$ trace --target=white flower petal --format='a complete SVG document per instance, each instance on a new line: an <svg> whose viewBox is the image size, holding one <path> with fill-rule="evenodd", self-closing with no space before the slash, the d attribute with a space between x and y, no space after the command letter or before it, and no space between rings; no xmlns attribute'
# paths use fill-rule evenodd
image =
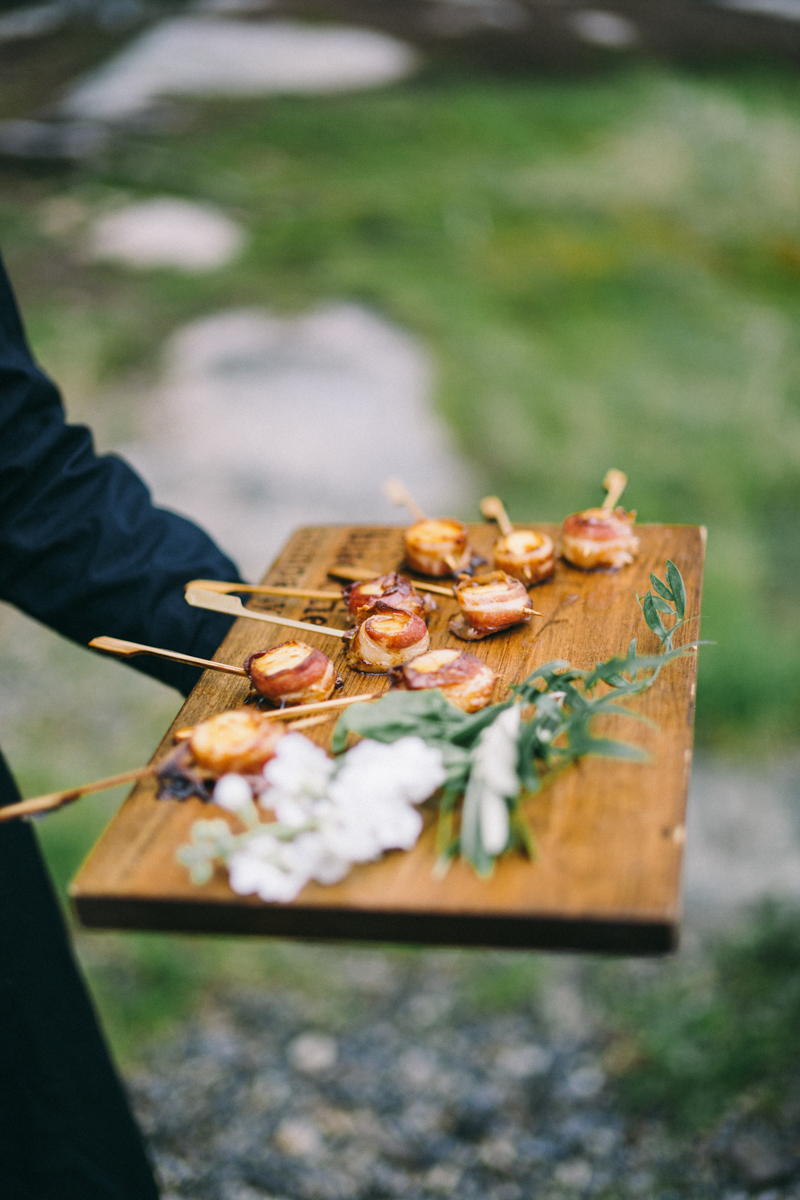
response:
<svg viewBox="0 0 800 1200"><path fill-rule="evenodd" d="M251 787L244 777L235 773L229 773L220 777L215 785L212 798L214 803L233 813L241 813L250 808L253 802L253 795Z"/></svg>
<svg viewBox="0 0 800 1200"><path fill-rule="evenodd" d="M234 893L246 895L256 893L263 900L269 902L288 902L295 898L308 880L309 875L301 871L288 871L278 864L280 846L270 835L267 839L260 834L231 856L229 863L229 882Z"/></svg>
<svg viewBox="0 0 800 1200"><path fill-rule="evenodd" d="M487 853L493 856L500 854L507 846L510 832L508 808L504 798L486 789L481 796L480 805L480 830L482 844Z"/></svg>
<svg viewBox="0 0 800 1200"><path fill-rule="evenodd" d="M436 748L428 746L420 737L406 737L387 747L392 753L391 763L386 763L392 773L393 778L402 791L405 799L413 803L421 803L432 795L445 781L446 773L441 752Z"/></svg>
<svg viewBox="0 0 800 1200"><path fill-rule="evenodd" d="M482 733L474 757L474 767L489 789L499 795L511 798L517 795L521 787L517 772L518 749L517 743L520 721L520 710L517 704L503 711Z"/></svg>
<svg viewBox="0 0 800 1200"><path fill-rule="evenodd" d="M300 733L289 733L280 740L274 756L264 767L263 774L268 785L286 794L298 797L319 798L324 795L335 764L321 748ZM269 802L268 792L265 799Z"/></svg>
<svg viewBox="0 0 800 1200"><path fill-rule="evenodd" d="M271 807L278 822L290 828L299 828L307 825L313 816L314 808L314 802L300 800L296 797L271 788L265 795L262 804Z"/></svg>
<svg viewBox="0 0 800 1200"><path fill-rule="evenodd" d="M416 844L423 827L422 817L415 808L407 804L397 804L385 809L377 829L376 834L382 849L400 849L409 850Z"/></svg>

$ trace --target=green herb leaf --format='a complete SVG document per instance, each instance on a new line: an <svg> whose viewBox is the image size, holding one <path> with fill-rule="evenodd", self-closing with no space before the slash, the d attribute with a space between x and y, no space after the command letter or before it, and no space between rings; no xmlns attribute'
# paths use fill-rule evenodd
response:
<svg viewBox="0 0 800 1200"><path fill-rule="evenodd" d="M660 639L664 640L668 636L668 632L663 623L655 604L655 598L652 593L648 592L642 600L642 609L645 620L648 626Z"/></svg>
<svg viewBox="0 0 800 1200"><path fill-rule="evenodd" d="M670 588L651 571L650 578L651 584L653 588L661 597L667 601L673 601L674 597Z"/></svg>
<svg viewBox="0 0 800 1200"><path fill-rule="evenodd" d="M382 742L393 742L404 736L416 735L426 740L449 739L469 721L469 717L453 705L436 688L413 692L397 691L388 693L375 702L352 706L344 711L337 722L332 743L333 752L338 753L345 749L347 734L352 732Z"/></svg>
<svg viewBox="0 0 800 1200"><path fill-rule="evenodd" d="M676 613L679 620L683 620L685 614L686 598L685 586L680 572L674 563L668 559L666 570L666 577L673 594Z"/></svg>

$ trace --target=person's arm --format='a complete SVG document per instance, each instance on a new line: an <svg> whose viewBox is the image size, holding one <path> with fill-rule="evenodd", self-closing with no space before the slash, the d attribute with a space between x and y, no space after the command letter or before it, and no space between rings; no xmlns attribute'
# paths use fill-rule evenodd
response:
<svg viewBox="0 0 800 1200"><path fill-rule="evenodd" d="M0 597L79 644L103 634L210 658L230 626L231 618L190 607L183 599L183 585L192 578L240 579L235 566L203 531L186 519L153 506L146 486L130 467L114 455L96 456L88 428L67 424L58 390L32 360L8 278L0 261ZM196 669L142 657L129 664L187 693L200 675Z"/></svg>

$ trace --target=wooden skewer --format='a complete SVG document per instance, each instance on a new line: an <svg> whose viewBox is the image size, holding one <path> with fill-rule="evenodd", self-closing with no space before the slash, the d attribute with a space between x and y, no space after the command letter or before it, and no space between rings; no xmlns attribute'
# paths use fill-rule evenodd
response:
<svg viewBox="0 0 800 1200"><path fill-rule="evenodd" d="M26 817L54 810L72 803L84 795L100 792L128 783L137 781L156 773L158 769L157 763L66 790L48 794L0 807L0 823L17 818ZM369 701L378 697L381 693L367 693L361 695L314 703L262 714L262 716L293 721L289 728L298 730L320 724L336 715L336 710L352 704ZM295 715L313 712L317 713L321 709L326 710L322 714L295 721ZM192 729L180 730L180 740L187 740L191 737Z"/></svg>
<svg viewBox="0 0 800 1200"><path fill-rule="evenodd" d="M90 640L89 647L126 657L142 654L146 654L171 660L235 675L247 677L247 673L243 668L144 645L111 637L103 636Z"/></svg>
<svg viewBox="0 0 800 1200"><path fill-rule="evenodd" d="M415 520L420 521L427 520L425 515L405 487L401 480L393 477L385 481L383 488L385 496L395 505L408 508Z"/></svg>
<svg viewBox="0 0 800 1200"><path fill-rule="evenodd" d="M336 715L336 710L358 703L367 702L380 697L383 693L372 692L348 697L339 697L331 700L314 702L267 711L259 710L259 715L266 719L293 721L299 715L322 712L326 718L330 715ZM186 741L192 736L195 726L190 726L178 730L172 735L175 742ZM306 723L297 721L297 728Z"/></svg>
<svg viewBox="0 0 800 1200"><path fill-rule="evenodd" d="M323 711L334 710L358 703L366 702L378 698L381 693L373 692L355 696L341 697L325 701L320 701L278 709L261 713L264 717L279 720L294 720L295 716Z"/></svg>
<svg viewBox="0 0 800 1200"><path fill-rule="evenodd" d="M216 580L208 580L196 579L186 584L186 588L197 588L224 594L240 592L257 595L264 595L280 597L294 597L308 599L341 600L341 592L298 588L279 585L270 586L223 582Z"/></svg>
<svg viewBox="0 0 800 1200"><path fill-rule="evenodd" d="M348 566L336 566L328 570L328 574L335 578L356 582L376 578L381 572L363 568ZM422 582L414 579L410 581L417 590L442 595L453 599L453 589L448 587Z"/></svg>
<svg viewBox="0 0 800 1200"><path fill-rule="evenodd" d="M616 469L610 469L607 473L603 481L603 485L607 492L607 494L602 506L603 511L609 513L613 511L627 484L627 476L622 472Z"/></svg>
<svg viewBox="0 0 800 1200"><path fill-rule="evenodd" d="M493 496L486 496L480 502L480 509L484 517L490 520L494 520L498 523L501 533L505 538L514 532L514 527L509 519L503 504L499 497Z"/></svg>
<svg viewBox="0 0 800 1200"><path fill-rule="evenodd" d="M147 777L156 770L152 765L103 779L78 787L33 798L2 807L0 807L0 822L54 810L72 803L85 794L102 791Z"/></svg>
<svg viewBox="0 0 800 1200"><path fill-rule="evenodd" d="M315 716L310 716L292 723L288 727L290 731L296 731L317 726L324 723L337 716L337 712L331 712L322 714Z"/></svg>
<svg viewBox="0 0 800 1200"><path fill-rule="evenodd" d="M238 617L244 617L268 623L325 635L333 636L343 639L346 635L346 631L322 625L317 625L278 616L274 614L258 612L246 609L238 597L212 592L202 589L189 587L185 594L185 599L190 605L213 611L221 612Z"/></svg>

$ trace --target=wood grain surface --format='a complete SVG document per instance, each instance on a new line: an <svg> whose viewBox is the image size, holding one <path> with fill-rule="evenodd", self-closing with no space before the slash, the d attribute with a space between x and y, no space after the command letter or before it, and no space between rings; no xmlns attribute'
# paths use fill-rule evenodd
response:
<svg viewBox="0 0 800 1200"><path fill-rule="evenodd" d="M680 880L686 797L691 763L696 657L670 663L651 690L632 702L656 727L624 718L605 718L596 730L637 743L652 756L645 765L588 757L529 802L527 812L537 840L539 854L533 863L516 854L503 858L490 880L480 880L466 864L456 864L443 881L434 878L434 813L427 814L425 831L414 851L389 853L381 862L358 866L337 886L308 885L294 903L274 905L232 894L223 869L204 887L193 886L174 853L188 839L192 821L222 811L197 801L157 801L152 779L137 785L110 823L72 884L71 894L81 922L94 927L507 946L634 953L662 953L676 944L680 910ZM626 649L632 637L638 637L640 653L656 652L657 642L642 620L635 593L647 591L651 569L662 575L668 557L679 566L687 586L687 613L699 614L705 532L697 526L640 526L641 549L635 564L617 573L583 573L559 560L554 579L532 590L534 605L545 617L467 647L489 663L503 677L496 698L543 662L562 657L583 668ZM402 528L322 526L298 529L262 582L316 588L331 586L326 571L334 564L364 565L381 572L401 565ZM244 701L247 681L206 671L154 755L157 760L172 747L172 732ZM214 658L240 665L250 652L285 641L283 631L239 618ZM322 625L347 626L344 605L336 600L251 599L250 605ZM387 686L382 677L358 675L345 667L343 647L331 638L308 636L334 659L349 695ZM431 647L462 646L446 629L456 602L442 599L431 621ZM470 527L474 546L488 558L497 532L488 524ZM333 722L309 732L321 744L329 748ZM534 526L556 536L556 527ZM694 626L685 640L699 636Z"/></svg>

